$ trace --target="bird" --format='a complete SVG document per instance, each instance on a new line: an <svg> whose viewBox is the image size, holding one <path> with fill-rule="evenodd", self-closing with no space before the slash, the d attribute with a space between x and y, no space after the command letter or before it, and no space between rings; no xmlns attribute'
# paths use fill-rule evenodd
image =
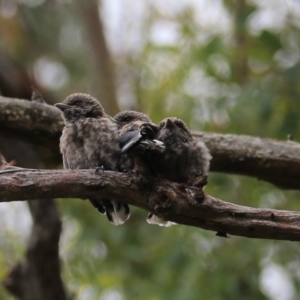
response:
<svg viewBox="0 0 300 300"><path fill-rule="evenodd" d="M129 124L136 121L148 122L150 123L152 122L150 118L145 114L141 112L135 111L128 110L120 112L113 117L116 122L117 122L120 129Z"/></svg>
<svg viewBox="0 0 300 300"><path fill-rule="evenodd" d="M119 143L122 148L121 165L121 171L129 171L136 170L143 175L155 175L155 166L153 169L154 164L149 164L149 161L156 161L155 156L156 158L157 153L161 153L164 149L163 143L155 140L158 130L158 126L152 122L150 118L145 114L140 112L127 110L119 113L113 117L119 123ZM149 213L147 219L146 219L149 224L155 224L162 226L169 227L176 224Z"/></svg>
<svg viewBox="0 0 300 300"><path fill-rule="evenodd" d="M159 177L180 183L185 183L190 186L194 186L203 187L207 182L207 174L208 174L211 157L209 150L203 142L195 139L192 135L184 121L175 117L163 119L159 124L159 129L156 138L164 143L165 147L165 150L159 158L158 170L157 170ZM148 224L155 224L168 227L177 224L166 220L165 220L149 212L147 219Z"/></svg>
<svg viewBox="0 0 300 300"><path fill-rule="evenodd" d="M197 180L198 176L206 177L208 173L210 164L211 156L209 150L203 142L193 137L185 122L180 119L175 117L163 119L159 124L159 128L156 139L162 141L165 146L165 150L162 155L158 172L160 177L179 183L185 183L190 186L197 186L200 184Z"/></svg>
<svg viewBox="0 0 300 300"><path fill-rule="evenodd" d="M153 157L162 152L165 148L163 142L156 140L155 137L158 131L158 126L154 123L137 120L138 121L133 121L122 127L120 131L119 138L119 142L121 149L122 158L124 157L128 160L130 160L130 169L136 171L140 173L144 176L153 175L152 165L148 163L151 161Z"/></svg>
<svg viewBox="0 0 300 300"><path fill-rule="evenodd" d="M156 142L157 141L147 143L146 138L149 134L154 137L154 131L157 132L158 128L151 120L147 115L141 112L129 110L127 110L119 113L114 116L114 120L117 122L119 130L119 142L120 146L125 145L129 141L131 142L137 151L140 149L144 150L149 147L154 149L161 148ZM122 172L130 171L134 170L134 159L132 150L128 154L124 149L121 157L120 170ZM140 141L137 145L131 139L134 135ZM147 141L154 140L151 138ZM127 145L131 149L131 145ZM141 131L142 135L139 135Z"/></svg>
<svg viewBox="0 0 300 300"><path fill-rule="evenodd" d="M91 168L117 171L119 167L120 153L120 147L118 141L118 124L113 118L106 114L100 102L95 98L88 94L80 93L70 94L62 103L57 103L54 105L62 111L65 124L60 141L60 152L62 153L64 169L87 169ZM130 210L128 205L111 199L95 198L90 199L90 203L102 214L106 214L109 221L115 225L123 224L130 216Z"/></svg>
<svg viewBox="0 0 300 300"><path fill-rule="evenodd" d="M164 150L159 153L157 152L153 155L151 160L143 158L148 156L146 154L142 155L138 152L133 153L139 157L139 163L138 168L145 169L150 169L153 176L179 183L184 183L189 186L202 187L206 184L207 180L206 180L211 158L210 152L203 142L197 140L193 137L186 124L181 120L175 117L163 119L159 124L155 138L164 144ZM151 224L156 224L162 226L170 226L169 221L166 221L151 213L150 212L147 218L147 222ZM123 144L121 152L130 151L130 148L139 143L142 139L135 134L124 146Z"/></svg>
<svg viewBox="0 0 300 300"><path fill-rule="evenodd" d="M158 153L155 157L155 161L151 161L144 160L144 162L149 168L153 168L153 175L161 178L180 183L185 183L190 186L197 186L196 178L200 176L203 177L207 176L209 168L211 157L209 150L203 142L198 140L193 137L186 124L181 120L175 117L171 117L161 121L158 126L137 121L124 126L121 132L126 131L118 138L121 143L121 153L130 152L133 147L142 143L145 139L156 140L162 142L164 146L164 150ZM139 150L137 155L142 156L147 154L141 154Z"/></svg>

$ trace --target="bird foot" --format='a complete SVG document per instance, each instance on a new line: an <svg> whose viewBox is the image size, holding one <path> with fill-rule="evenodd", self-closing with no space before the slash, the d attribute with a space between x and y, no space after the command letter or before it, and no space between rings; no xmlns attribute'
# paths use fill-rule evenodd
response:
<svg viewBox="0 0 300 300"><path fill-rule="evenodd" d="M97 166L95 170L95 175L99 174L101 170L103 174L104 170L105 172L105 169L103 165L101 166Z"/></svg>

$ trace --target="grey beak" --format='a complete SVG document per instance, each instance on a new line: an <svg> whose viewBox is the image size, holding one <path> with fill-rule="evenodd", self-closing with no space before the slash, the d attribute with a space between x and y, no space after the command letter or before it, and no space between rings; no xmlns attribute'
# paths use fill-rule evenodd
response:
<svg viewBox="0 0 300 300"><path fill-rule="evenodd" d="M58 108L62 111L66 110L66 109L70 108L70 106L62 103L57 103L53 105Z"/></svg>
<svg viewBox="0 0 300 300"><path fill-rule="evenodd" d="M170 128L175 128L176 126L171 119L168 118L166 121L165 126L163 127Z"/></svg>

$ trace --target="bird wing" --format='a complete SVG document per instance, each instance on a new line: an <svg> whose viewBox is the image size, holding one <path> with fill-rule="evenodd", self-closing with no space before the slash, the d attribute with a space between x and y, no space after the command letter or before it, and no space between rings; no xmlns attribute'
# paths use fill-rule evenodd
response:
<svg viewBox="0 0 300 300"><path fill-rule="evenodd" d="M122 148L121 151L122 154L125 153L138 142L139 142L142 137L143 137L141 133L141 128L136 128L136 129L126 132L119 137L119 143Z"/></svg>

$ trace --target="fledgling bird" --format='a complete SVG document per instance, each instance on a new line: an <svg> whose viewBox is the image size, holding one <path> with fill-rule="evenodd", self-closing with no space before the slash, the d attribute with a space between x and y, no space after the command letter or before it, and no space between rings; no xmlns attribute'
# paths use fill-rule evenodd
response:
<svg viewBox="0 0 300 300"><path fill-rule="evenodd" d="M190 186L197 186L199 181L195 180L200 176L203 177L207 176L209 168L211 157L209 150L203 142L198 140L193 137L186 124L181 120L175 117L167 118L159 123L159 130L156 138L164 143L166 148L158 172L161 177L175 182L188 184Z"/></svg>
<svg viewBox="0 0 300 300"><path fill-rule="evenodd" d="M188 128L184 122L176 117L167 118L160 122L158 126L158 130L153 130L153 135L147 135L147 139L156 139L164 144L165 148L164 150L154 157L155 161L149 161L145 160L144 162L148 167L154 169L152 175L180 183L185 183L191 186L197 186L198 182L194 180L199 176L203 177L207 176L208 171L211 158L210 153L208 149L203 142L194 139ZM129 134L129 138L125 142L121 143L122 148L121 152L129 152L132 147L140 144L144 139L144 138L140 131L134 130ZM142 122L141 124L137 123L130 124L131 127L137 124L141 129L143 124ZM127 128L124 126L123 131Z"/></svg>
<svg viewBox="0 0 300 300"><path fill-rule="evenodd" d="M158 126L150 122L145 122L138 120L139 121L134 121L122 127L120 131L119 138L119 143L122 148L121 153L125 153L125 157L130 160L131 164L131 169L139 172L144 176L150 175L154 175L150 164L149 163L157 154L163 152L165 147L163 143L155 139L158 131Z"/></svg>
<svg viewBox="0 0 300 300"><path fill-rule="evenodd" d="M120 155L120 148L118 142L118 125L112 118L105 113L101 104L93 97L87 94L77 93L69 95L62 103L55 104L63 113L65 124L60 141L60 150L62 154L64 167L66 169L80 169L101 168L105 170L118 170ZM102 213L106 213L108 219L115 225L123 224L130 217L130 210L127 204L118 202L114 200L99 198L101 199L89 199L95 208Z"/></svg>
<svg viewBox="0 0 300 300"><path fill-rule="evenodd" d="M139 153L136 154L142 162L138 166L143 169L150 169L153 176L157 176L161 178L180 183L184 183L190 186L199 186L203 187L206 183L206 179L211 158L209 151L203 142L194 139L187 126L182 120L173 117L171 118L167 118L159 123L159 129L156 135L156 139L164 143L165 149L163 152L153 155L151 160L147 159L143 159L145 155L143 156ZM166 226L166 221L150 213L147 219L148 223ZM134 136L123 146L122 151L126 150L130 152L130 147L128 146L133 140L136 144L140 143L136 136Z"/></svg>
<svg viewBox="0 0 300 300"><path fill-rule="evenodd" d="M146 115L140 112L132 111L123 111L114 116L114 119L118 122L120 130L119 137L120 146L123 147L123 152L121 158L121 171L128 171L136 169L144 174L155 175L155 171L156 167L153 168L154 165L148 163L152 161L156 161L156 155L164 150L164 145L155 140L159 127L152 123L151 119ZM151 224L155 224L162 226L169 227L176 224L172 222L164 220L150 213L148 213L147 222ZM128 150L133 147L128 153L127 148Z"/></svg>
<svg viewBox="0 0 300 300"><path fill-rule="evenodd" d="M159 123L159 130L156 138L164 143L166 148L159 160L159 167L157 171L160 177L179 183L185 183L191 186L199 186L203 187L207 182L206 178L208 173L211 157L209 150L204 143L194 138L193 137L185 123L181 120L175 117L170 118L166 118ZM151 224L156 224L162 226L169 226L172 222L163 220L150 212L147 218L147 222Z"/></svg>
<svg viewBox="0 0 300 300"><path fill-rule="evenodd" d="M119 126L120 129L124 127L124 126L136 121L148 122L150 123L152 122L150 118L145 114L140 112L127 110L125 111L123 111L115 115L114 118L117 122Z"/></svg>
<svg viewBox="0 0 300 300"><path fill-rule="evenodd" d="M155 149L160 146L157 146L155 141L148 144L145 142L147 134L153 135L153 138L151 138L151 141L154 137L154 130L156 133L158 129L157 125L153 124L150 118L145 114L140 112L127 110L119 113L114 116L115 121L118 123L119 131L119 142L121 147L129 142L135 144L131 139L134 135L136 139L143 140L143 142L139 143L141 148L144 150L150 147ZM124 172L134 170L134 165L133 152L127 154L125 150L121 157L120 171ZM138 150L137 147L135 147L135 150Z"/></svg>

